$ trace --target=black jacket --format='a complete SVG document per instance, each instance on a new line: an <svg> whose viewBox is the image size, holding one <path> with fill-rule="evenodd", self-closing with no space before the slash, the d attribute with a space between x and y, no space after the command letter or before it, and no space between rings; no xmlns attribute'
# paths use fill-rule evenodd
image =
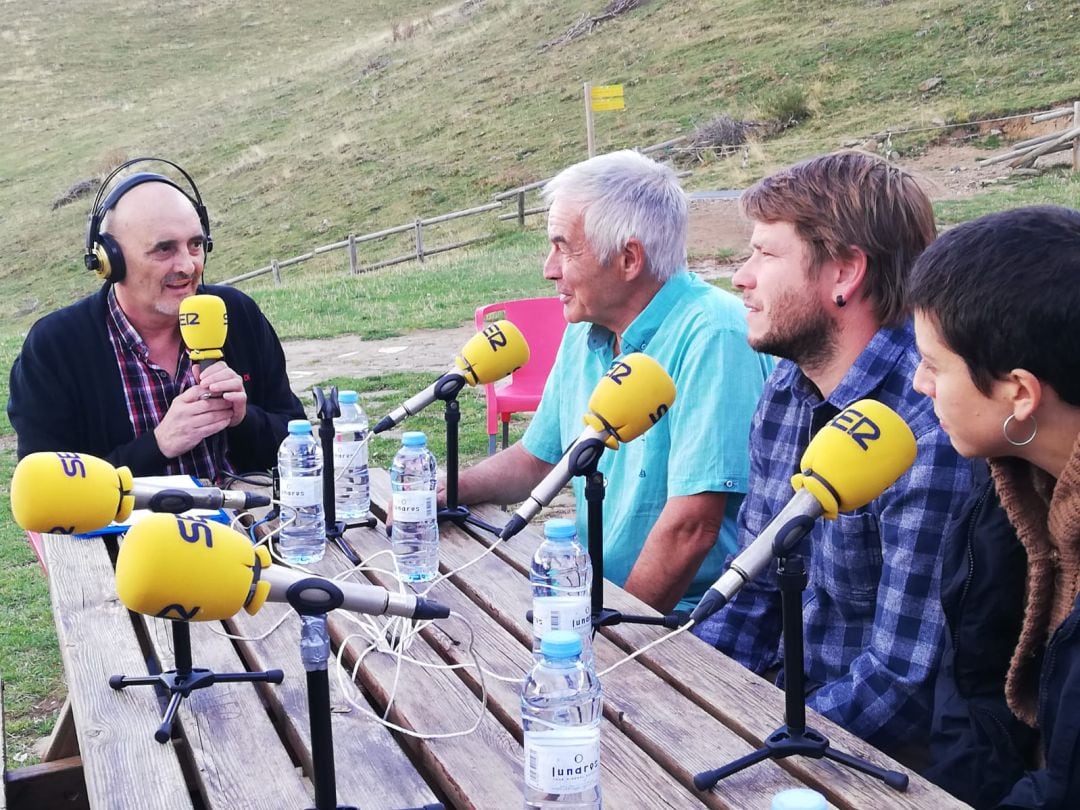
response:
<svg viewBox="0 0 1080 810"><path fill-rule="evenodd" d="M1038 808L1042 810L1075 810L1080 807L1080 597L1078 597L1069 616L1053 633L1044 656L1039 688L1038 719L1043 742L1042 749L1046 764L1043 769L1027 771L998 807L1005 808Z"/></svg>
<svg viewBox="0 0 1080 810"><path fill-rule="evenodd" d="M40 319L29 332L10 372L9 418L18 435L18 458L37 451L78 451L101 457L118 466L128 466L136 476L161 475L167 459L161 454L152 431L136 437L127 412L118 365L108 337L106 321L108 284L96 293ZM227 303L228 331L223 349L226 363L243 378L248 400L244 422L226 431L229 462L239 472L271 469L276 464L276 452L287 431L287 420L305 418L303 407L289 387L283 350L274 330L251 298L228 286L205 286L199 291L219 296Z"/></svg>
<svg viewBox="0 0 1080 810"><path fill-rule="evenodd" d="M941 667L936 682L928 766L924 776L978 809L995 807L1023 775L1037 744L1038 734L1015 717L1007 705L1004 692L1005 679L1018 638L1023 615L1026 574L1026 554L1000 503L984 462L974 462L973 491L944 535L941 595L948 630Z"/></svg>
<svg viewBox="0 0 1080 810"><path fill-rule="evenodd" d="M1022 623L1027 569L1026 554L1001 507L992 481L983 467L976 475L976 489L947 534L943 568L942 599L950 632L935 689L935 702L930 749L931 765L923 775L976 808L1074 810L1080 807L1080 597L1070 614L1053 632L1042 656L1038 702L1039 733L1023 724L1009 710L1004 695L1005 678ZM1040 738L1044 768L1031 769Z"/></svg>

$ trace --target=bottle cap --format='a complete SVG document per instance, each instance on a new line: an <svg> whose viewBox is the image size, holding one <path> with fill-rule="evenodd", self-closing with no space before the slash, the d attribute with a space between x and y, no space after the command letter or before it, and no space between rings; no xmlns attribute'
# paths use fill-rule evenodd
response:
<svg viewBox="0 0 1080 810"><path fill-rule="evenodd" d="M301 435L310 434L312 430L310 421L297 419L288 421L288 431L290 435Z"/></svg>
<svg viewBox="0 0 1080 810"><path fill-rule="evenodd" d="M580 656L582 649L581 637L575 632L557 630L546 633L541 640L541 655L546 658L560 660L572 658Z"/></svg>
<svg viewBox="0 0 1080 810"><path fill-rule="evenodd" d="M797 788L781 791L773 796L771 804L771 810L826 810L828 803L822 794L814 790L806 788Z"/></svg>
<svg viewBox="0 0 1080 810"><path fill-rule="evenodd" d="M346 404L355 404L358 400L358 395L356 391L348 390L342 390L339 395L339 402Z"/></svg>
<svg viewBox="0 0 1080 810"><path fill-rule="evenodd" d="M546 521L544 525L544 537L551 540L570 540L576 538L576 525L574 521L564 518L554 518Z"/></svg>
<svg viewBox="0 0 1080 810"><path fill-rule="evenodd" d="M405 447L426 447L426 434L421 431L407 431L402 434L402 442Z"/></svg>

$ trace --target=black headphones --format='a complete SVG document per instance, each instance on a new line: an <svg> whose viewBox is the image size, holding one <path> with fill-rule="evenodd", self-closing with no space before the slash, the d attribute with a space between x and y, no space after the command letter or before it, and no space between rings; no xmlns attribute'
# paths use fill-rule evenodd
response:
<svg viewBox="0 0 1080 810"><path fill-rule="evenodd" d="M84 257L84 263L87 269L93 271L104 281L119 282L125 277L126 267L121 247L110 234L100 232L101 223L105 216L127 192L136 186L149 182L164 183L180 191L191 203L199 218L204 238L204 253L209 254L213 248L208 215L197 187L190 175L178 165L168 160L155 157L142 157L126 161L112 171L102 182L88 218ZM102 199L103 194L111 182L120 172L134 164L144 162L159 162L170 166L182 175L190 186L193 194L189 194L172 180L163 175L149 172L139 172L124 178Z"/></svg>

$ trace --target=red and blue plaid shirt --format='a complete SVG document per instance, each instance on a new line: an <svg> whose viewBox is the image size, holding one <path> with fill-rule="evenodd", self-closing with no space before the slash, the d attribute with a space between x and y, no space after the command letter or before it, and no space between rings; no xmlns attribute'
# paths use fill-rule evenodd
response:
<svg viewBox="0 0 1080 810"><path fill-rule="evenodd" d="M118 363L128 414L136 436L153 431L162 420L176 396L195 384L194 370L187 353L181 345L175 379L168 371L150 361L148 346L132 325L119 305L113 288L109 288L107 330ZM221 432L204 440L189 451L167 462L163 474L185 474L219 483L222 471L231 471L225 456L226 436Z"/></svg>
<svg viewBox="0 0 1080 810"><path fill-rule="evenodd" d="M812 435L845 407L862 398L874 398L896 411L916 434L917 454L914 464L896 483L864 508L841 514L836 521L819 520L797 549L805 560L810 583L804 594L804 662L808 706L881 748L926 739L930 725L934 677L942 655L944 624L940 593L943 528L970 490L970 465L958 456L934 415L932 401L912 389L911 382L919 360L910 323L901 328L879 330L829 397L825 401L793 361L781 361L768 381L752 422L750 486L739 515L739 549L745 548L793 496L790 480ZM780 592L774 564L693 632L760 674L782 664Z"/></svg>

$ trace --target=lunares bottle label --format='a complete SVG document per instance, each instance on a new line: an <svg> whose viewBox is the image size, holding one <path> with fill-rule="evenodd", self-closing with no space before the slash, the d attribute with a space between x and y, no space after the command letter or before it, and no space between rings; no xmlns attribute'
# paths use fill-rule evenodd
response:
<svg viewBox="0 0 1080 810"><path fill-rule="evenodd" d="M526 761L525 778L528 787L548 793L561 794L579 793L595 787L600 780L600 727L590 727L555 728L542 731L525 731L524 736L524 749Z"/></svg>

